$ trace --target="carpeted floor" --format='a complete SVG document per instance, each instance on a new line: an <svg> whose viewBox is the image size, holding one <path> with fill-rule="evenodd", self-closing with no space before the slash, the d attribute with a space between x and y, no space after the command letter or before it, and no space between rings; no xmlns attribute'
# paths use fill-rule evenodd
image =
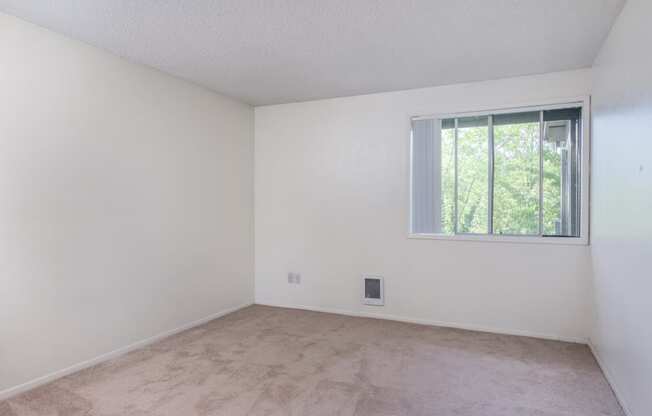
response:
<svg viewBox="0 0 652 416"><path fill-rule="evenodd" d="M588 348L582 345L345 316L261 306L252 306L116 359L61 379L53 383L0 403L0 416L47 415L75 416L80 415L159 415L182 416L205 415L370 415L541 416L591 416L624 415Z"/></svg>

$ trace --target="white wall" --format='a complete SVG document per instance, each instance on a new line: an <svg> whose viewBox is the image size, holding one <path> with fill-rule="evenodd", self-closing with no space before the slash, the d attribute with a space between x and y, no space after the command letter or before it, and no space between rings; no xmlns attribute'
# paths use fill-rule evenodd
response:
<svg viewBox="0 0 652 416"><path fill-rule="evenodd" d="M0 13L0 391L204 317L253 301L253 109L156 71L129 62Z"/></svg>
<svg viewBox="0 0 652 416"><path fill-rule="evenodd" d="M409 117L413 115L469 111L535 103L550 99L575 97L590 94L591 70L569 72L353 97L256 108L255 183L256 269L256 301L260 303L377 314L412 320L586 341L590 324L590 260L588 246L573 246L421 240L408 239L408 151ZM360 277L364 272L385 275L386 307L361 306ZM302 285L288 285L286 276L289 271L302 273Z"/></svg>
<svg viewBox="0 0 652 416"><path fill-rule="evenodd" d="M595 285L595 323L592 335L592 344L621 400L632 416L652 415L652 273L650 263L652 256L652 119L652 56L650 52L652 4L649 0L629 0L611 32L596 62L594 70L594 107L593 210L593 237L592 254Z"/></svg>

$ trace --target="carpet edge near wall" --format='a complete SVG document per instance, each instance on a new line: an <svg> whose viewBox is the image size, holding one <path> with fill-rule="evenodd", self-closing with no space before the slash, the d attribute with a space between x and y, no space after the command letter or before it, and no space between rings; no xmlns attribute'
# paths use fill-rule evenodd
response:
<svg viewBox="0 0 652 416"><path fill-rule="evenodd" d="M423 325L449 328L481 332L505 335L519 336L558 341L588 345L589 339L581 337L572 337L540 333L523 330L516 330L471 324L433 320L378 313L372 313L333 308L329 308L291 304L283 304L268 302L261 302L255 301L257 305L295 309L327 313L357 317L388 320Z"/></svg>
<svg viewBox="0 0 652 416"><path fill-rule="evenodd" d="M190 329L245 308L254 304L254 302L247 302L234 307L228 308L170 330L158 334L135 342L123 347L108 352L87 360L82 361L62 369L49 373L26 382L0 391L0 401L6 400L10 398L54 381L71 374L115 358L133 351L147 346L171 336Z"/></svg>
<svg viewBox="0 0 652 416"><path fill-rule="evenodd" d="M604 376L612 390L617 400L626 416L634 416L627 405L622 394L620 389L618 388L612 373L606 365L604 361L601 357L596 346L595 346L590 338L587 343L590 350L602 372Z"/></svg>
<svg viewBox="0 0 652 416"><path fill-rule="evenodd" d="M254 302L258 305L327 313L356 317L388 320L409 323L458 329L507 335L531 337L541 339L574 343L587 345L592 354L605 377L617 400L626 416L634 416L629 410L615 383L613 377L598 353L590 338L581 338L557 336L546 334L535 333L527 331L512 330L474 325L411 318L393 315L372 313L357 311L343 310L334 308L312 307L313 306L280 304L261 302Z"/></svg>

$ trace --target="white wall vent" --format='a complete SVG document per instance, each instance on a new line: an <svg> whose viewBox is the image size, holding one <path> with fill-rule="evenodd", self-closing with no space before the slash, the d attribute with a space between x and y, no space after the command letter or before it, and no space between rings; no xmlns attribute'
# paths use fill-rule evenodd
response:
<svg viewBox="0 0 652 416"><path fill-rule="evenodd" d="M383 277L376 276L365 275L362 280L363 284L363 304L380 306L384 305L384 281Z"/></svg>

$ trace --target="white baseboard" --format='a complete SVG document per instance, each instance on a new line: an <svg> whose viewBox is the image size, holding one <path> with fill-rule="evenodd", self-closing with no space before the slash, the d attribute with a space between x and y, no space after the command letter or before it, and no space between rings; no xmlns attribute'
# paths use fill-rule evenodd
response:
<svg viewBox="0 0 652 416"><path fill-rule="evenodd" d="M626 416L633 416L629 409L624 401L624 397L618 389L612 374L606 364L602 359L597 350L589 338L588 345L595 358L605 377L612 389L616 398L624 412Z"/></svg>
<svg viewBox="0 0 652 416"><path fill-rule="evenodd" d="M14 396L48 383L65 376L81 370L90 367L151 344L178 333L195 327L253 304L251 302L218 312L168 331L153 336L118 349L109 352L88 360L83 361L66 368L51 373L37 378L22 384L0 391L0 401Z"/></svg>
<svg viewBox="0 0 652 416"><path fill-rule="evenodd" d="M345 310L333 308L327 308L299 305L280 304L261 302L256 302L256 304L270 306L337 314L341 315L379 319L426 325L475 331L499 334L521 336L574 343L583 344L588 344L588 338L572 337L541 333L522 330L501 328L470 324L423 319L400 316L387 314Z"/></svg>

